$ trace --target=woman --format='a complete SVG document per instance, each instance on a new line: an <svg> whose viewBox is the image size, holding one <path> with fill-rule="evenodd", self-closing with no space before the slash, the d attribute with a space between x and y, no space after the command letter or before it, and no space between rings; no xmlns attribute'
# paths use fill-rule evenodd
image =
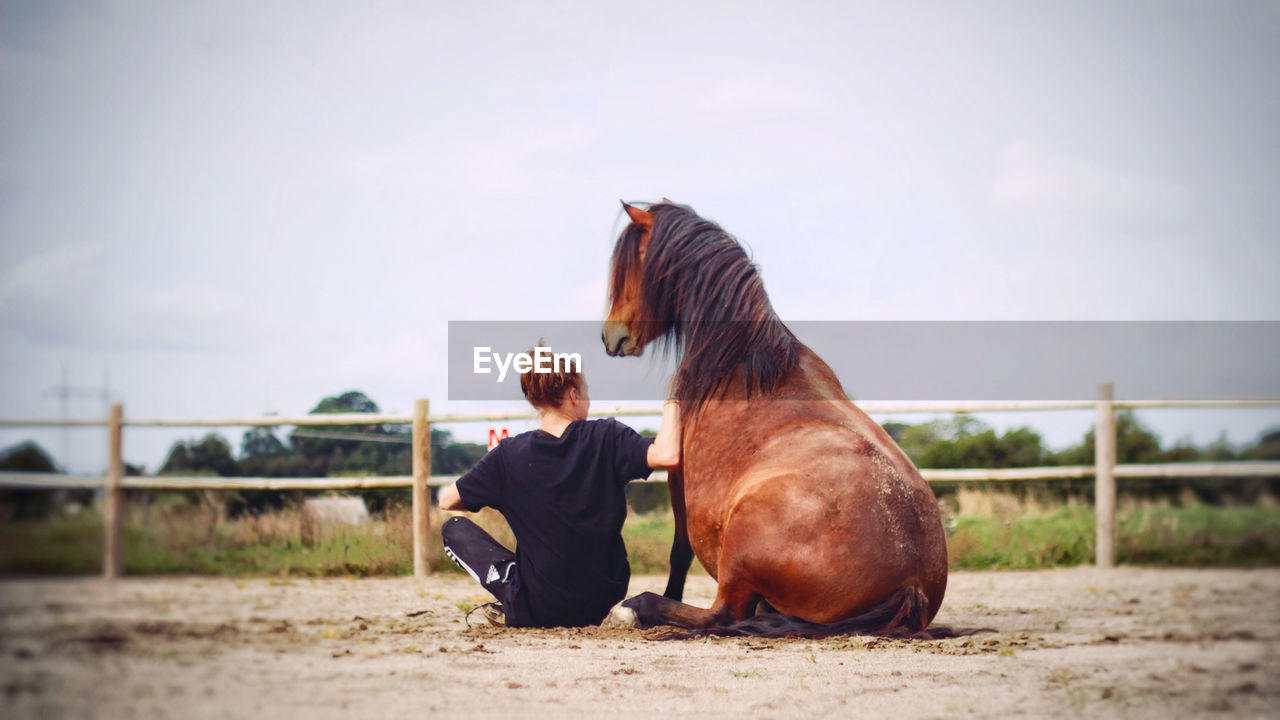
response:
<svg viewBox="0 0 1280 720"><path fill-rule="evenodd" d="M445 522L442 531L446 553L498 598L502 613L487 613L491 620L511 626L579 626L599 624L625 595L631 574L621 533L626 514L625 485L629 480L647 477L652 469L679 466L681 433L678 404L670 400L664 405L662 423L657 438L646 438L613 419L587 420L590 403L585 380L579 372L527 373L521 374L521 387L527 400L541 413L540 428L504 440L455 483L441 490L438 503L442 509L475 511L492 506L503 514L518 540L515 554L501 545L468 518L454 517Z"/></svg>

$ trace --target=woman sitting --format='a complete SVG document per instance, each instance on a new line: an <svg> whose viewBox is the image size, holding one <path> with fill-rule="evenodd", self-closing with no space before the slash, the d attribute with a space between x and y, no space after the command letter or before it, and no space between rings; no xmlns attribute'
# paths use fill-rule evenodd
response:
<svg viewBox="0 0 1280 720"><path fill-rule="evenodd" d="M490 620L512 626L579 626L599 624L626 593L631 573L621 532L627 509L624 489L629 480L647 478L653 468L667 469L679 466L681 433L678 404L670 400L664 405L662 423L657 438L646 438L612 418L587 420L590 403L586 382L580 372L529 373L520 375L524 397L541 413L541 427L504 440L457 481L440 492L439 504L442 509L475 511L492 506L504 516L516 536L517 550L513 554L468 518L452 517L442 527L446 553L499 600L501 613L489 612Z"/></svg>

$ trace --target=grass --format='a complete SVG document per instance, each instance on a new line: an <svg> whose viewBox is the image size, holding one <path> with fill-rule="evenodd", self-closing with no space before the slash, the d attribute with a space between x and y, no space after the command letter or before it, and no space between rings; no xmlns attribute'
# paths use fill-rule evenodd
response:
<svg viewBox="0 0 1280 720"><path fill-rule="evenodd" d="M674 530L674 517L668 508L666 511L643 514L630 513L625 523L622 534L628 551L628 557L633 573L642 574L666 574L669 570L669 558ZM706 574L700 563L695 559L691 568L691 574Z"/></svg>
<svg viewBox="0 0 1280 720"><path fill-rule="evenodd" d="M1280 564L1280 512L1273 508L1251 507L1230 508L1227 513L1220 508L1201 506L1188 508L1155 507L1128 513L1118 525L1118 554L1121 560L1128 563L1197 566L1259 566Z"/></svg>
<svg viewBox="0 0 1280 720"><path fill-rule="evenodd" d="M1187 495L1179 504L1126 501L1117 514L1117 559L1119 563L1195 567L1280 566L1280 511L1271 500L1252 506L1221 507L1199 504ZM1033 569L1093 563L1096 537L1093 508L1075 500L1053 505L1010 495L961 490L957 495L957 507L949 519L949 557L952 568L975 569Z"/></svg>
<svg viewBox="0 0 1280 720"><path fill-rule="evenodd" d="M268 575L289 576L349 576L394 575L412 572L411 531L407 543L394 520L355 526L326 528L305 533L296 511L214 525L200 521L199 514L175 511L145 524L135 521L125 525L123 548L125 573L134 574ZM41 522L13 522L0 526L0 574L75 574L101 571L102 525L100 516L90 509L73 517L57 517Z"/></svg>
<svg viewBox="0 0 1280 720"><path fill-rule="evenodd" d="M412 572L412 522L407 508L394 509L364 524L345 526L313 526L295 508L227 521L202 506L175 504L130 509L124 540L124 567L128 574L182 574L297 577L406 575ZM1094 551L1093 509L1080 501L1047 502L1000 492L962 490L947 501L945 517L951 566L964 569L1031 569L1092 563ZM1274 501L1235 507L1206 506L1185 498L1180 504L1124 501L1118 516L1117 553L1120 563L1201 567L1280 565L1280 511ZM0 522L0 574L87 574L101 571L101 517L91 509L73 516L59 515L44 521ZM673 522L670 511L629 515L623 530L633 573L667 573ZM505 545L514 547L514 537L499 514L488 511L470 516ZM429 553L433 570L457 570L443 553L438 532L432 532ZM437 530L447 515L435 511L431 523ZM693 572L704 572L695 560Z"/></svg>
<svg viewBox="0 0 1280 720"><path fill-rule="evenodd" d="M1006 520L988 516L960 516L955 519L954 530L948 540L949 561L952 567L970 569L1027 569L1081 564L1093 561L1094 545L1093 515L1091 510L1078 506L1069 506L1041 514L1018 517Z"/></svg>

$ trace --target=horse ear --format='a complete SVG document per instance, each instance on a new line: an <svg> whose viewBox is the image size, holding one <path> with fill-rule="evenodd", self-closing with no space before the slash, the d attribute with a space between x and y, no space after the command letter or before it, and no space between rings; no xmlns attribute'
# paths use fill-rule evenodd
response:
<svg viewBox="0 0 1280 720"><path fill-rule="evenodd" d="M630 205L623 201L623 206L630 218L632 222L646 230L651 230L653 223L653 214L647 211Z"/></svg>

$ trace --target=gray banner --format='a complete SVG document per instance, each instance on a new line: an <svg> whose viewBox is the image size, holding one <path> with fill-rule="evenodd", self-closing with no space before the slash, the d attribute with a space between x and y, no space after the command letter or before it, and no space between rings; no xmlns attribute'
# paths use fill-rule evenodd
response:
<svg viewBox="0 0 1280 720"><path fill-rule="evenodd" d="M794 334L832 366L850 396L860 400L1094 400L1099 382L1113 381L1118 399L1239 399L1280 397L1280 321L1212 322L853 322L802 321L786 323ZM449 400L521 400L518 357L545 338L548 349L528 362L580 361L594 400L651 401L665 398L666 382L678 358L663 358L654 345L641 357L611 358L604 352L599 321L455 321L449 323Z"/></svg>

